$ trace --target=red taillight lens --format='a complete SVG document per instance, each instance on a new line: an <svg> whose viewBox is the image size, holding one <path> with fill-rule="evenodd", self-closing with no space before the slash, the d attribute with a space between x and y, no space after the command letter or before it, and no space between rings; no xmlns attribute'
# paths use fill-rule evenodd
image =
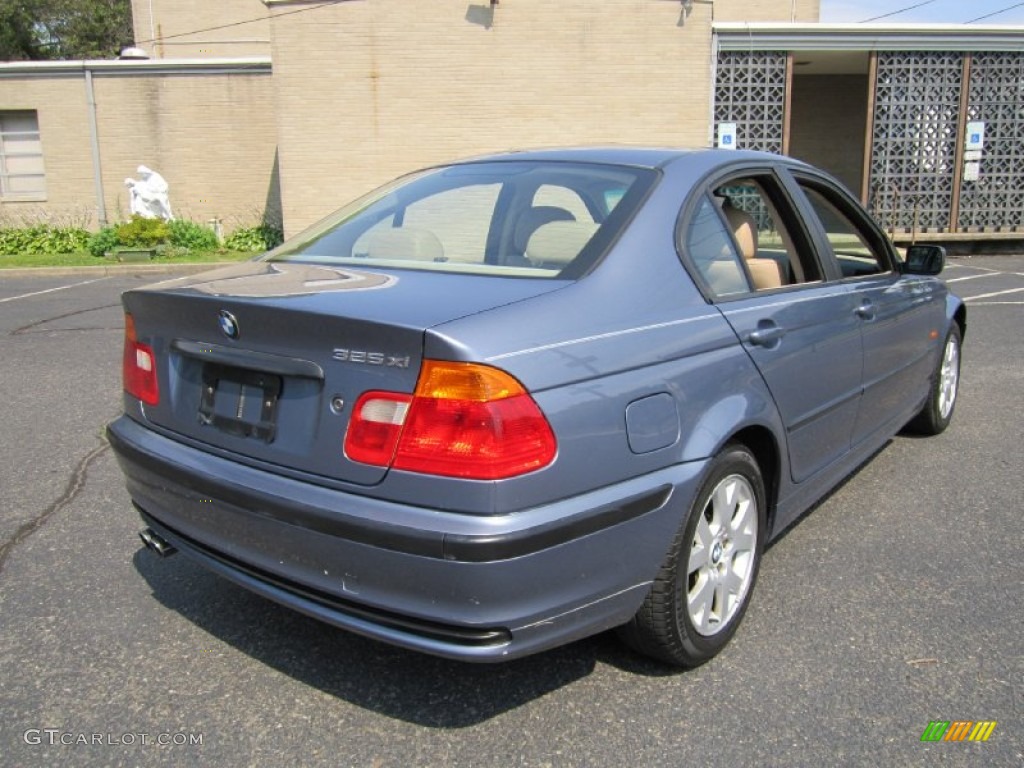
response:
<svg viewBox="0 0 1024 768"><path fill-rule="evenodd" d="M130 314L125 314L125 332L123 358L123 383L124 391L150 405L157 405L159 401L159 392L154 354L151 347L138 341L133 318Z"/></svg>
<svg viewBox="0 0 1024 768"><path fill-rule="evenodd" d="M483 480L508 478L548 466L556 455L556 441L548 423L538 406L518 382L505 372L483 365L425 360L414 396L375 392L366 393L358 400L345 442L345 454L357 461L415 472Z"/></svg>

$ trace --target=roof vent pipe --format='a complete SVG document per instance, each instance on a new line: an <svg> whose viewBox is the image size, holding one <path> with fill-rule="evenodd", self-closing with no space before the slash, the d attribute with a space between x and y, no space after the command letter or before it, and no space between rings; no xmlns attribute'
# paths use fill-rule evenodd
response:
<svg viewBox="0 0 1024 768"><path fill-rule="evenodd" d="M127 47L121 50L119 57L120 60L147 60L150 58L146 51L138 47Z"/></svg>

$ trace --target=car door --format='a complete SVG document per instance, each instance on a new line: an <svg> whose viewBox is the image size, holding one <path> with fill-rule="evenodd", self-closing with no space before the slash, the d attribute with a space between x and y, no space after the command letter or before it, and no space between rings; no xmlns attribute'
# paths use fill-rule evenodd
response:
<svg viewBox="0 0 1024 768"><path fill-rule="evenodd" d="M943 319L943 289L940 282L931 278L901 274L890 242L858 204L830 180L815 175L797 172L794 177L812 211L806 215L819 230L823 259L837 275L838 281L851 292L861 330L864 363L860 404L853 432L853 445L857 444L880 432L895 432L919 402L934 363L934 350Z"/></svg>
<svg viewBox="0 0 1024 768"><path fill-rule="evenodd" d="M684 251L708 294L734 330L770 390L785 427L792 479L800 483L849 452L858 406L862 369L862 346L854 296L842 285L827 281L810 240L774 170L764 168L731 175L714 181L690 218Z"/></svg>

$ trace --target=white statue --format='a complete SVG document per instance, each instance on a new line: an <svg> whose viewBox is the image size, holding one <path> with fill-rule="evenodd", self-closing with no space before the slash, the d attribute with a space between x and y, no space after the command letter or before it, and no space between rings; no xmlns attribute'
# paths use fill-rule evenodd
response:
<svg viewBox="0 0 1024 768"><path fill-rule="evenodd" d="M169 199L169 185L161 175L141 164L137 169L137 173L141 176L140 180L126 178L124 183L130 189L130 212L146 218L161 218L167 221L173 220Z"/></svg>

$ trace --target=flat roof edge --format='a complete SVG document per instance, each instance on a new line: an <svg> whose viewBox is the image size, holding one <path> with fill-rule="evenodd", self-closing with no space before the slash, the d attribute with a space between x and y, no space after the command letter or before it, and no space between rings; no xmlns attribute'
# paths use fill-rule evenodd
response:
<svg viewBox="0 0 1024 768"><path fill-rule="evenodd" d="M83 60L4 62L0 63L0 76L55 76L78 73L88 70L97 73L140 74L193 73L205 74L218 73L272 71L272 58L268 57L237 57L233 58L181 59Z"/></svg>
<svg viewBox="0 0 1024 768"><path fill-rule="evenodd" d="M930 50L1024 52L1024 26L922 25L897 24L887 25L865 24L812 24L717 22L712 25L721 49L727 51L750 50Z"/></svg>

